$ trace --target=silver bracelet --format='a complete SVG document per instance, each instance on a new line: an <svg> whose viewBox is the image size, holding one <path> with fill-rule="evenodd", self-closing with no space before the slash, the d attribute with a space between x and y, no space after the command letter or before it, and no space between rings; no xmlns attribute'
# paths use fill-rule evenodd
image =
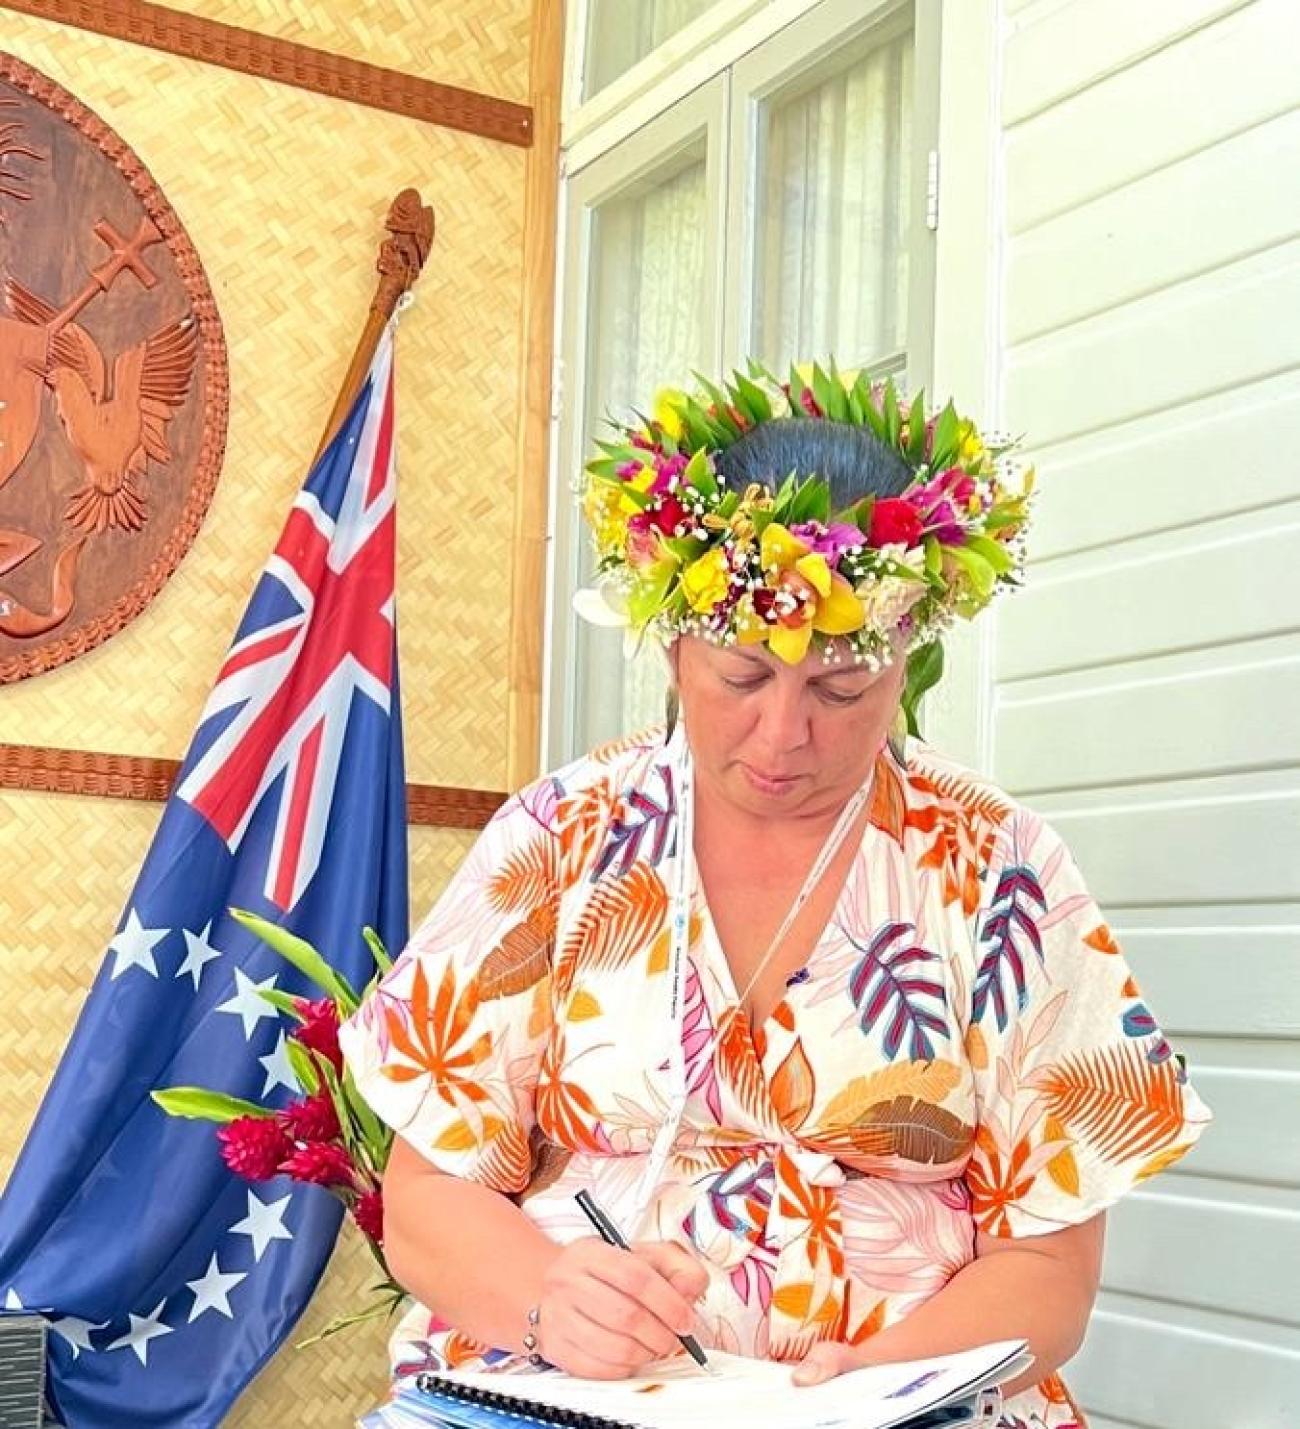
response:
<svg viewBox="0 0 1300 1429"><path fill-rule="evenodd" d="M527 1321L529 1328L522 1339L522 1346L527 1356L529 1364L537 1368L544 1367L547 1363L539 1351L538 1329L540 1320L540 1303L530 1307L527 1313Z"/></svg>

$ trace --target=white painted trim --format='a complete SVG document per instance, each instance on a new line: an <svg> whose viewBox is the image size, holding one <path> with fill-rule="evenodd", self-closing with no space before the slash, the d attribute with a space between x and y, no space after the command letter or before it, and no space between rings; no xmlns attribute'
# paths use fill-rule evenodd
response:
<svg viewBox="0 0 1300 1429"><path fill-rule="evenodd" d="M723 72L748 52L820 4L819 0L721 0L718 4L590 100L564 116L561 127L561 148L569 155L569 174L574 174L712 78Z"/></svg>
<svg viewBox="0 0 1300 1429"><path fill-rule="evenodd" d="M558 402L553 388L547 447L548 499L542 644L543 653L540 716L538 732L538 769L550 768L551 730L557 678L554 660L557 582L557 532L559 522L566 517L572 498L568 484L559 479L562 475L560 437L564 395L573 378L565 372L565 387ZM553 383L557 371L565 370L564 289L567 266L565 260L571 193L570 185L565 181L563 155L561 155L556 221L557 231L555 252L557 256L556 297L552 320ZM582 8L583 0L576 0L575 11Z"/></svg>

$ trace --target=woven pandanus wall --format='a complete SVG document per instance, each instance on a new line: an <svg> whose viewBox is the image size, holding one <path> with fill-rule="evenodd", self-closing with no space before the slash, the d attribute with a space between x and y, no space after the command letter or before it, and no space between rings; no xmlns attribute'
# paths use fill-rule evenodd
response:
<svg viewBox="0 0 1300 1429"><path fill-rule="evenodd" d="M170 0L168 8L311 46L335 54L357 58L445 84L452 84L521 103L529 102L530 6L525 0L471 0L463 5L442 0L312 0L291 4L275 0Z"/></svg>
<svg viewBox="0 0 1300 1429"><path fill-rule="evenodd" d="M170 582L140 617L101 648L50 673L0 689L0 741L172 757L183 754L218 665L318 440L374 289L373 259L390 200L410 184L436 209L437 238L398 338L399 620L408 775L412 781L496 789L507 785L508 649L510 639L524 265L525 150L0 9L0 46L62 84L115 128L152 171L195 242L215 294L229 350L231 409L225 466L202 531ZM0 791L0 1061L7 1111L0 1123L0 1181L7 1176L90 983L156 824L161 806L64 794ZM268 0L202 0L178 9L518 102L528 101L530 0L298 0L291 8ZM348 1425L385 1384L384 1332L368 1327L302 1351L283 1349L226 1421L233 1426ZM374 1274L358 1241L346 1236L295 1339L355 1306ZM469 847L471 833L412 828L412 917L418 918Z"/></svg>

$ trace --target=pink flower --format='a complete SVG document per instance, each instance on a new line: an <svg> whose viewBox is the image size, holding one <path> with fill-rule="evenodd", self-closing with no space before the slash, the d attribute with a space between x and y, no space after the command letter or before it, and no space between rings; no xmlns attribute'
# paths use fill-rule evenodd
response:
<svg viewBox="0 0 1300 1429"><path fill-rule="evenodd" d="M292 1143L279 1121L271 1117L244 1116L233 1120L217 1131L222 1159L233 1172L246 1180L269 1180L280 1173L280 1163L292 1149Z"/></svg>
<svg viewBox="0 0 1300 1429"><path fill-rule="evenodd" d="M958 466L945 471L940 478L943 487L958 504L964 506L975 492L977 484L974 478Z"/></svg>
<svg viewBox="0 0 1300 1429"><path fill-rule="evenodd" d="M376 1243L382 1245L384 1237L382 1190L372 1190L360 1196L353 1208L353 1215L359 1228Z"/></svg>
<svg viewBox="0 0 1300 1429"><path fill-rule="evenodd" d="M322 1090L315 1095L289 1103L279 1114L281 1122L287 1132L295 1141L314 1142L328 1142L337 1139L341 1130L334 1101L327 1090Z"/></svg>
<svg viewBox="0 0 1300 1429"><path fill-rule="evenodd" d="M633 528L630 522L626 546L627 559L630 565L639 568L654 564L659 559L659 537L655 530L647 526L640 526Z"/></svg>
<svg viewBox="0 0 1300 1429"><path fill-rule="evenodd" d="M333 1000L326 998L314 1001L300 998L295 1000L298 1010L306 1020L291 1036L302 1045L325 1056L338 1072L342 1072L343 1060L338 1038L339 1022L338 1010Z"/></svg>
<svg viewBox="0 0 1300 1429"><path fill-rule="evenodd" d="M940 543L950 545L961 544L965 535L965 528L953 499L955 489L970 479L959 468L953 468L909 492L904 500L915 509L921 520L924 534L935 536Z"/></svg>
<svg viewBox="0 0 1300 1429"><path fill-rule="evenodd" d="M340 1146L318 1142L309 1142L295 1149L281 1164L279 1169L298 1181L326 1186L355 1186L354 1168L348 1154Z"/></svg>
<svg viewBox="0 0 1300 1429"><path fill-rule="evenodd" d="M677 489L680 484L680 479L688 463L688 457L679 453L671 457L660 457L656 462L656 476L649 489L651 494L656 496L665 495Z"/></svg>
<svg viewBox="0 0 1300 1429"><path fill-rule="evenodd" d="M875 503L872 509L868 544L874 548L897 544L910 548L916 544L922 533L924 526L922 515L909 500L898 498L886 498Z"/></svg>
<svg viewBox="0 0 1300 1429"><path fill-rule="evenodd" d="M835 523L826 527L815 521L791 527L791 533L809 547L813 553L824 555L829 566L834 567L846 549L863 546L867 541L859 528L845 523Z"/></svg>

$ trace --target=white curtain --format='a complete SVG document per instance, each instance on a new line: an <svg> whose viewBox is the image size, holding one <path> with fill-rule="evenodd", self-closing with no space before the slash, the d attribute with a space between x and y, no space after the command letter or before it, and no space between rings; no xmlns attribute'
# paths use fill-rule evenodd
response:
<svg viewBox="0 0 1300 1429"><path fill-rule="evenodd" d="M607 413L629 418L634 408L646 412L658 387L685 381L691 368L701 368L707 346L704 322L705 230L705 165L701 159L634 195L607 202L596 211L593 238L588 346L589 396L589 438L610 435L601 418ZM623 656L621 634L578 623L576 743L583 749L661 718L665 686L663 662L650 647L628 662ZM590 576L590 548L584 545L583 584Z"/></svg>
<svg viewBox="0 0 1300 1429"><path fill-rule="evenodd" d="M875 48L813 87L786 99L779 95L764 106L760 128L754 305L757 354L781 371L791 361L834 355L842 367L879 363L901 352L906 344L909 157L912 77L912 37L910 33Z"/></svg>
<svg viewBox="0 0 1300 1429"><path fill-rule="evenodd" d="M715 0L590 0L585 67L584 98L591 97L711 7Z"/></svg>

